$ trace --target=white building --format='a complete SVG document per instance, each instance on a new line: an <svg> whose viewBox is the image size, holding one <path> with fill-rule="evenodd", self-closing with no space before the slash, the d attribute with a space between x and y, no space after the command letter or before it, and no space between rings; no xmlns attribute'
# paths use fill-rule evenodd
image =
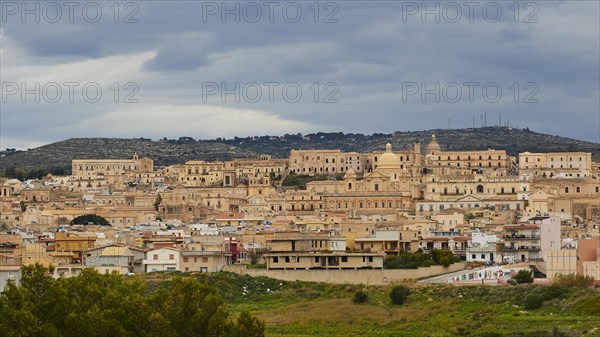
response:
<svg viewBox="0 0 600 337"><path fill-rule="evenodd" d="M151 250L146 253L146 259L143 260L144 270L145 272L166 271L174 271L179 270L181 253L179 250L171 248L160 248Z"/></svg>
<svg viewBox="0 0 600 337"><path fill-rule="evenodd" d="M498 239L496 235L483 233L474 232L472 234L471 243L468 248L466 254L466 260L470 262L486 262L495 261L500 262L501 257L496 254L496 246Z"/></svg>

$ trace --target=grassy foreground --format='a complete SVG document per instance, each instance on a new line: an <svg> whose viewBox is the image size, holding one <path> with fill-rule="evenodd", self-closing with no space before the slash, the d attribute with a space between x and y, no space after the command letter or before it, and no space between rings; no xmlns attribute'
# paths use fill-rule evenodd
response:
<svg viewBox="0 0 600 337"><path fill-rule="evenodd" d="M393 305L388 296L391 286L336 285L305 282L287 282L261 277L255 278L227 273L202 273L191 275L213 286L221 292L224 300L233 312L249 311L267 323L267 337L279 337L322 336L326 337L369 336L518 336L526 337L567 336L600 336L600 289L526 285L512 286L467 286L457 287L441 285L410 285L411 292L406 303L400 306ZM525 310L525 297L533 292L544 298L543 305L539 309ZM144 276L151 285L167 281L174 275L158 273ZM354 304L351 297L359 290L367 291L369 298L365 304Z"/></svg>

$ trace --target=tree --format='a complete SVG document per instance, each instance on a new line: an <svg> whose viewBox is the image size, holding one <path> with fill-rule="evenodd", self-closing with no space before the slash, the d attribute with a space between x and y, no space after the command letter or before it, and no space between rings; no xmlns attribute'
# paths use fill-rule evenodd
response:
<svg viewBox="0 0 600 337"><path fill-rule="evenodd" d="M111 225L108 220L103 217L99 216L95 214L85 214L87 215L82 215L75 218L69 223L72 225L87 225L91 223L95 225L106 226L111 226Z"/></svg>
<svg viewBox="0 0 600 337"><path fill-rule="evenodd" d="M247 311L243 311L239 316L236 323L234 327L234 331L231 336L238 337L264 337L265 326L264 322L261 321L255 317L251 316Z"/></svg>
<svg viewBox="0 0 600 337"><path fill-rule="evenodd" d="M393 304L397 305L401 305L402 304L407 300L408 296L410 293L410 289L407 287L401 285L397 285L392 288L392 289L389 295L390 298Z"/></svg>
<svg viewBox="0 0 600 337"><path fill-rule="evenodd" d="M158 212L159 207L162 201L162 198L160 194L161 193L157 194L156 200L155 201L153 205L155 210L156 211Z"/></svg>
<svg viewBox="0 0 600 337"><path fill-rule="evenodd" d="M33 266L23 266L21 283L20 287L9 281L4 293L0 295L0 326L3 337L31 336L68 337L93 336L101 337L124 336L175 337L193 336L204 337L264 337L264 323L247 313L243 313L235 320L230 320L225 306L216 290L194 278L175 277L169 285L150 290L142 280L136 277L126 277L116 274L101 274L92 269L85 269L76 277L54 279L43 266L37 264Z"/></svg>
<svg viewBox="0 0 600 337"><path fill-rule="evenodd" d="M524 269L520 269L512 278L519 284L529 283L533 283L534 279L533 278L532 272Z"/></svg>

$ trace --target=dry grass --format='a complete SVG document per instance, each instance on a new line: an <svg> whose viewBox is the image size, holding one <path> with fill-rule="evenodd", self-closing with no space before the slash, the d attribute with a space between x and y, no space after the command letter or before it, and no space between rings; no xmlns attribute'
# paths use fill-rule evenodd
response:
<svg viewBox="0 0 600 337"><path fill-rule="evenodd" d="M315 301L298 303L283 307L276 311L260 311L255 313L258 317L266 322L267 326L277 326L291 324L296 324L305 325L313 322L324 323L331 323L337 325L352 325L367 321L383 325L399 321L406 322L427 319L432 312L431 307L426 310L420 308L398 307L387 307L369 304L356 305L352 304L350 299L330 299L332 300Z"/></svg>

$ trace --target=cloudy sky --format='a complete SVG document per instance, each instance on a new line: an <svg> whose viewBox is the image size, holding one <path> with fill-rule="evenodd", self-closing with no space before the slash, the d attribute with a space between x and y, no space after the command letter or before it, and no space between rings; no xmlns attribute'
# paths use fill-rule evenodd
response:
<svg viewBox="0 0 600 337"><path fill-rule="evenodd" d="M0 130L0 148L14 147L24 149L72 137L116 137L177 138L183 135L201 139L238 136L333 131L366 133L480 126L485 113L488 126L507 123L541 132L598 142L600 137L600 6L598 1L534 1L458 2L369 1L223 2L199 1L141 1L55 2L1 1L0 72L2 87Z"/></svg>

